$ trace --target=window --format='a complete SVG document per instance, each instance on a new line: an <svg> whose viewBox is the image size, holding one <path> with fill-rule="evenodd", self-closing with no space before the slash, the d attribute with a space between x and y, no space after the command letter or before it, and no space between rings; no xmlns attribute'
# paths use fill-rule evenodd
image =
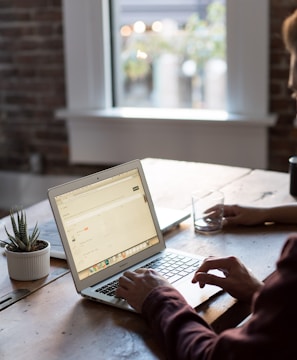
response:
<svg viewBox="0 0 297 360"><path fill-rule="evenodd" d="M210 162L259 168L265 168L267 161L267 128L275 123L275 116L268 114L268 88L269 0L225 0L226 38L226 61L228 69L226 76L225 110L206 109L206 84L195 100L195 106L199 108L193 108L193 102L184 96L178 99L180 108L154 108L149 105L154 99L153 92L149 91L149 96L143 98L147 107L125 107L130 104L122 102L126 91L121 73L117 69L113 78L111 68L118 69L120 56L115 56L113 67L111 55L113 46L120 50L120 37L110 31L111 27L110 21L115 15L115 24L120 24L118 8L110 6L113 2L117 3L121 0L63 0L67 97L67 108L58 110L57 117L67 120L70 148L70 162L75 163L117 163L127 161L133 158L156 157L181 160ZM171 0L171 4L182 4L184 8L191 0ZM144 1L134 0L136 10ZM150 0L154 6L163 0ZM125 25L133 20L122 20ZM200 0L201 4L210 2ZM167 83L166 91L171 88Z"/></svg>
<svg viewBox="0 0 297 360"><path fill-rule="evenodd" d="M115 0L111 2L114 18L112 29L115 40L113 50L114 66L113 72L115 81L114 92L116 106L182 108L196 108L225 109L226 75L225 0L141 0Z"/></svg>
<svg viewBox="0 0 297 360"><path fill-rule="evenodd" d="M66 59L67 105L68 109L111 109L113 105L112 87L117 87L112 83L111 60L111 43L117 43L117 37L111 37L110 30L110 0L63 0L64 26ZM226 0L226 40L227 48L226 55L228 67L227 78L226 109L229 114L238 114L254 118L259 116L265 121L267 120L268 96L268 26L269 0ZM120 96L117 91L116 102L121 103ZM177 3L177 0L172 0L172 3ZM157 4L157 0L151 2Z"/></svg>

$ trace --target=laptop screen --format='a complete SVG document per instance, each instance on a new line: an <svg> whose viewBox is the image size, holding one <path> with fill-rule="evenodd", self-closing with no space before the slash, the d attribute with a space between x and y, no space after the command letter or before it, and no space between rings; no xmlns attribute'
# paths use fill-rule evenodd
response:
<svg viewBox="0 0 297 360"><path fill-rule="evenodd" d="M103 270L159 243L158 237L145 192L138 169L133 169L106 179L89 184L59 195L55 195L55 202L58 209L65 233L67 241L79 279L83 280Z"/></svg>

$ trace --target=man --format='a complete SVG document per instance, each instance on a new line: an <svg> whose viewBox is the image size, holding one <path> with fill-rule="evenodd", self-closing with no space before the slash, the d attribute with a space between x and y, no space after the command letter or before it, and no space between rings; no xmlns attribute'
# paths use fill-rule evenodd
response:
<svg viewBox="0 0 297 360"><path fill-rule="evenodd" d="M205 359L209 360L282 359L297 359L296 333L297 314L297 234L292 234L287 241L278 260L276 273L264 284L255 278L236 257L220 258L209 257L197 270L192 281L203 287L206 283L220 286L234 297L251 303L252 313L250 320L240 327L224 331L220 334L216 334L206 322L189 306L181 295L162 277L153 270L147 270L141 269L136 272L125 272L120 280L117 295L126 299L130 305L143 315L151 327L169 359ZM297 207L293 205L268 208L252 208L233 205L225 207L224 212L226 224L254 225L265 221L288 222L297 222ZM291 55L289 86L293 90L293 95L297 100L297 10L283 23L283 37L285 44ZM211 269L218 269L223 270L224 276L220 277L207 273Z"/></svg>

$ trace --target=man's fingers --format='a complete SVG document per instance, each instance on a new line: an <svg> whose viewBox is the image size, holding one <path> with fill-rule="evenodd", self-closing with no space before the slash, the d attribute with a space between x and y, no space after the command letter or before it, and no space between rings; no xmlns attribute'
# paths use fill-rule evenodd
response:
<svg viewBox="0 0 297 360"><path fill-rule="evenodd" d="M149 270L141 268L134 271L125 271L121 277L119 279L119 286L124 288L127 289L132 287L130 286L135 286L136 284L137 278Z"/></svg>
<svg viewBox="0 0 297 360"><path fill-rule="evenodd" d="M214 270L219 269L222 271L221 269L225 269L227 272L230 265L230 263L228 258L219 258L213 257L209 256L211 257L206 258L201 265L197 270L197 272L207 272L210 270Z"/></svg>
<svg viewBox="0 0 297 360"><path fill-rule="evenodd" d="M132 280L127 277L123 275L123 276L120 277L118 283L118 287L121 288L128 289L131 284L132 284Z"/></svg>
<svg viewBox="0 0 297 360"><path fill-rule="evenodd" d="M213 274L201 272L197 272L194 276L192 282L195 283L199 282L200 287L203 288L206 284L220 286L218 287L223 287L225 279L225 277L221 277Z"/></svg>
<svg viewBox="0 0 297 360"><path fill-rule="evenodd" d="M145 268L138 268L137 271L136 269L134 273L141 274L143 274L149 270Z"/></svg>

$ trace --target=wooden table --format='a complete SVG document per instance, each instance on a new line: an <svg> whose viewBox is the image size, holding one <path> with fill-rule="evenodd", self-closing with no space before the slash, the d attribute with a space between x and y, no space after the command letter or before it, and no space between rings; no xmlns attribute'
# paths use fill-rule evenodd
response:
<svg viewBox="0 0 297 360"><path fill-rule="evenodd" d="M7 275L6 260L4 256L0 256L1 279L0 284L0 303L7 293L21 289L27 290L19 301L12 300L0 313L0 359L83 359L87 358L108 359L164 359L162 352L158 347L148 327L139 315L127 312L81 298L76 292L70 274L67 270L66 262L62 260L52 260L51 274L48 278L34 282L13 282ZM156 205L183 209L189 207L191 192L197 189L212 187L224 190L226 203L234 203L260 205L270 205L296 201L289 194L289 175L284 173L218 165L155 159L144 159L143 164L153 199ZM178 228L165 236L167 246L207 255L237 255L259 278L264 279L274 271L277 258L289 233L297 230L295 226L285 226L275 225L246 228L242 227L224 230L218 234L210 236L194 234L191 218ZM237 325L248 313L248 308L227 294L221 294L196 310L219 332L226 328ZM28 222L33 225L36 220L41 221L52 218L51 208L46 200L28 209ZM4 234L0 229L0 237ZM6 218L1 222L6 224Z"/></svg>

